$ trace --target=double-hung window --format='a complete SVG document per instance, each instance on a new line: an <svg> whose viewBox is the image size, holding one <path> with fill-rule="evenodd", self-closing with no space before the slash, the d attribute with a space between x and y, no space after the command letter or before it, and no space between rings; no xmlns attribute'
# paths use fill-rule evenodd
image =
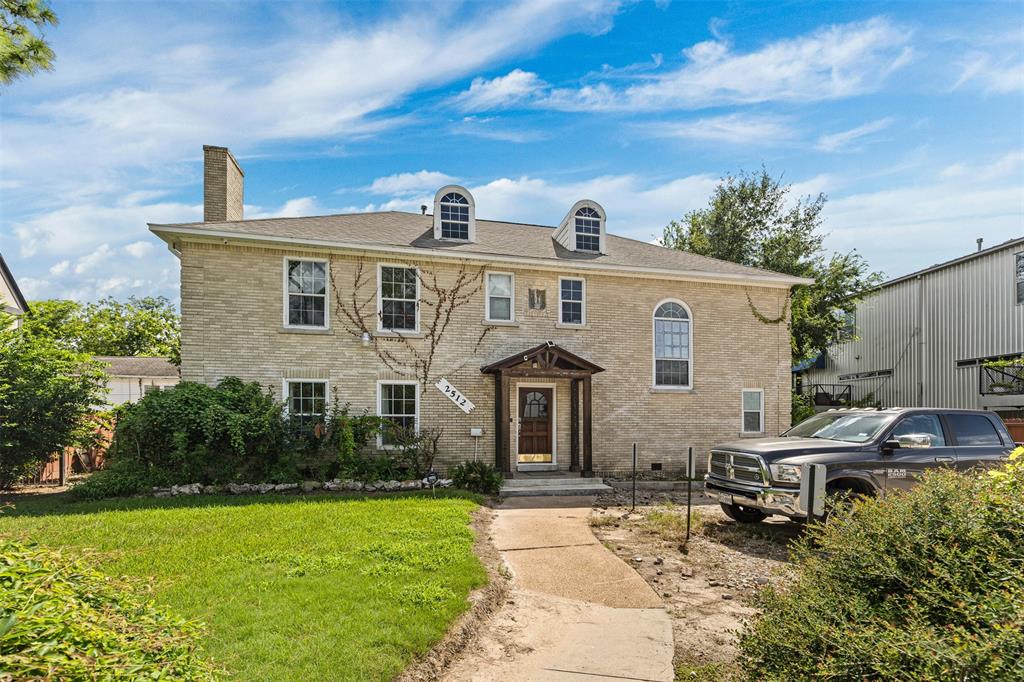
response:
<svg viewBox="0 0 1024 682"><path fill-rule="evenodd" d="M303 423L308 423L322 420L326 411L327 382L319 380L285 380L286 404L289 417Z"/></svg>
<svg viewBox="0 0 1024 682"><path fill-rule="evenodd" d="M764 433L764 398L763 389L743 389L742 394L742 429L743 433Z"/></svg>
<svg viewBox="0 0 1024 682"><path fill-rule="evenodd" d="M419 287L418 274L415 268L409 267L381 265L379 270L380 284L380 329L388 331L418 331L418 293Z"/></svg>
<svg viewBox="0 0 1024 682"><path fill-rule="evenodd" d="M328 325L327 289L328 267L327 261L298 259L285 259L285 326L326 329Z"/></svg>
<svg viewBox="0 0 1024 682"><path fill-rule="evenodd" d="M654 314L654 387L679 389L691 387L691 338L690 317L688 311L681 303L674 301L666 301L657 307Z"/></svg>
<svg viewBox="0 0 1024 682"><path fill-rule="evenodd" d="M418 415L418 386L416 382L379 382L378 387L378 414L386 423L379 439L380 445L385 447L395 445L401 442L403 433L415 433L418 429L417 419Z"/></svg>
<svg viewBox="0 0 1024 682"><path fill-rule="evenodd" d="M492 272L487 274L486 290L486 305L485 316L487 321L514 321L514 276L510 273L502 273Z"/></svg>
<svg viewBox="0 0 1024 682"><path fill-rule="evenodd" d="M560 322L564 324L581 326L585 324L585 280L573 278L560 278L559 282L560 304Z"/></svg>

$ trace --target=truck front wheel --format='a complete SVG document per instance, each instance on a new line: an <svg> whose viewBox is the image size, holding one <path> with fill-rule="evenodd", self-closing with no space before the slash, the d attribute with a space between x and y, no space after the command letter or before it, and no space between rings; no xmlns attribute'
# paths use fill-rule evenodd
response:
<svg viewBox="0 0 1024 682"><path fill-rule="evenodd" d="M729 518L740 523L747 524L760 522L767 518L766 514L757 509L734 504L720 503L723 511Z"/></svg>

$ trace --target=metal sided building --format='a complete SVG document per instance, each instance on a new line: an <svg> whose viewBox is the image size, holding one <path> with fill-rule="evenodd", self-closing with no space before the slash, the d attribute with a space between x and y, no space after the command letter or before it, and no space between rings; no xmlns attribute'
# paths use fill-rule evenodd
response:
<svg viewBox="0 0 1024 682"><path fill-rule="evenodd" d="M1024 416L1024 368L986 368L985 363L1024 357L1024 236L885 282L859 305L852 320L858 339L836 345L815 362L793 368L799 389L809 394L818 409L849 404L911 407L925 406L995 410L1004 416Z"/></svg>

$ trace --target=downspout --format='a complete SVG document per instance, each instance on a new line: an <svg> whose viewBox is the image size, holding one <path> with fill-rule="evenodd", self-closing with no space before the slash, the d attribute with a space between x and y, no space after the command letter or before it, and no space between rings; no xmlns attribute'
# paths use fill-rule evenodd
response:
<svg viewBox="0 0 1024 682"><path fill-rule="evenodd" d="M924 372L925 364L924 360L925 354L925 343L923 326L924 282L922 275L918 275L916 279L917 281L917 291L918 297L916 315L916 332L918 336L917 363L918 383L917 390L917 400L916 407L924 407Z"/></svg>

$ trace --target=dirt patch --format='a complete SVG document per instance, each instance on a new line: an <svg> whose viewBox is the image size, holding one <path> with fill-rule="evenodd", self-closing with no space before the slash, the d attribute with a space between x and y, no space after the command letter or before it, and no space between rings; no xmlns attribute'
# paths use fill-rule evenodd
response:
<svg viewBox="0 0 1024 682"><path fill-rule="evenodd" d="M677 679L727 679L734 671L737 635L743 621L756 613L749 600L763 585L781 585L788 580L788 543L801 533L801 525L776 517L760 524L744 525L728 519L715 501L694 490L688 553L682 551L686 522L686 491L638 491L636 511L631 511L629 491L614 491L597 499L589 521L596 535L610 549L635 568L663 599L673 622Z"/></svg>
<svg viewBox="0 0 1024 682"><path fill-rule="evenodd" d="M505 602L509 591L509 581L498 551L492 541L491 528L494 512L486 507L480 507L474 512L471 526L474 533L474 551L485 567L488 579L487 584L471 593L468 598L471 604L470 608L459 617L446 634L430 651L416 659L396 678L396 682L421 682L439 679L452 663L467 646L476 640L482 627Z"/></svg>

